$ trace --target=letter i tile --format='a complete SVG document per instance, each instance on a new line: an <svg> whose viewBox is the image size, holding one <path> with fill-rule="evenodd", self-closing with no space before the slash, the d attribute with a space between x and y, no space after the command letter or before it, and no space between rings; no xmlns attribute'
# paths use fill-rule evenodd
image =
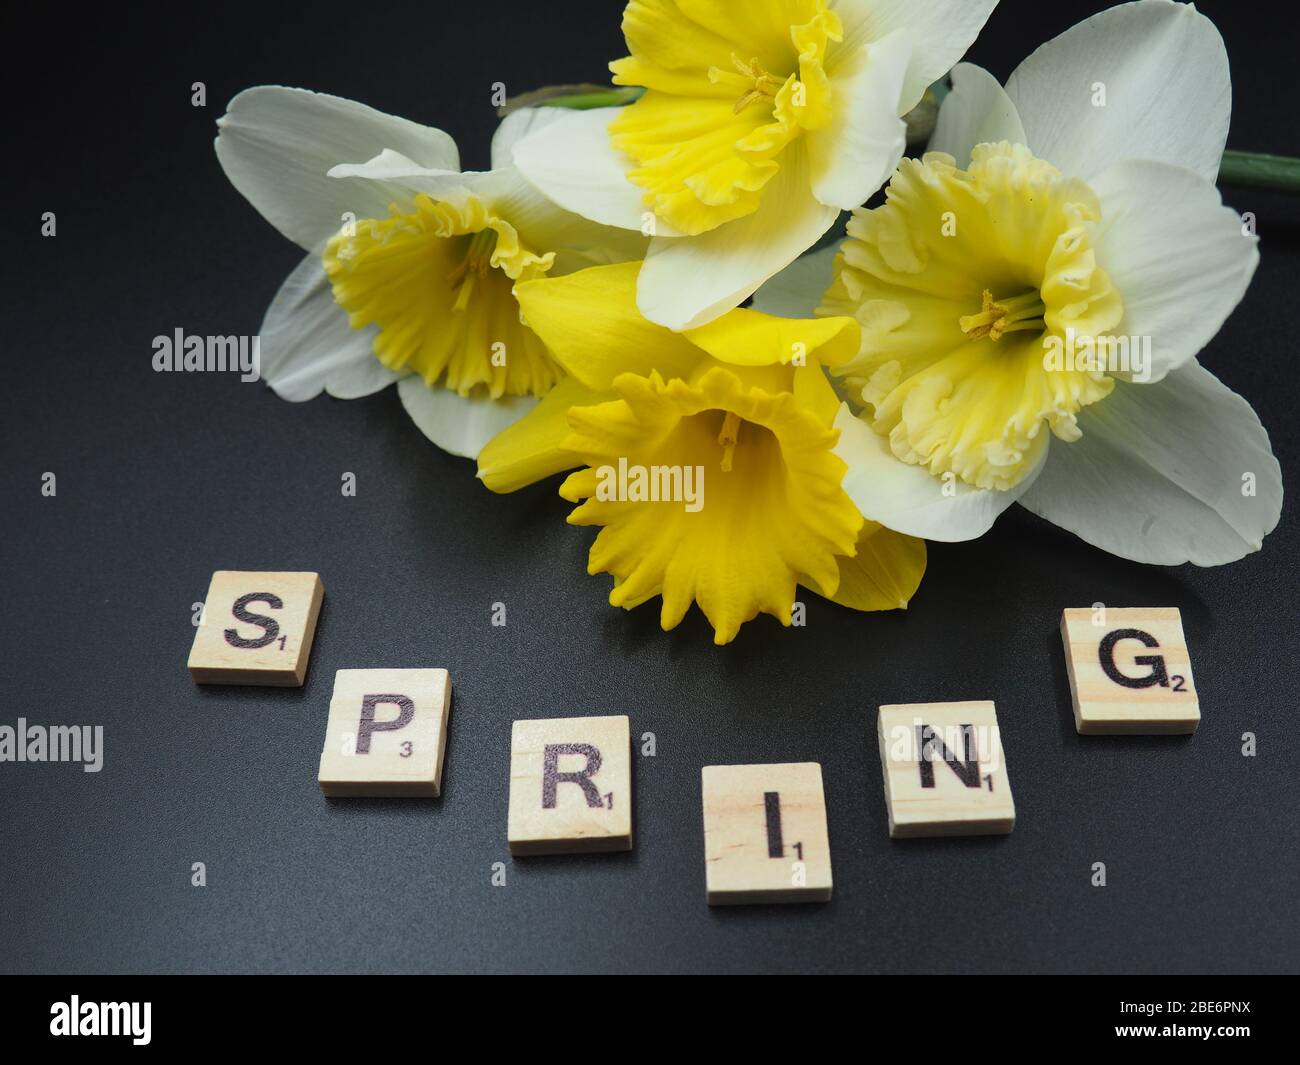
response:
<svg viewBox="0 0 1300 1065"><path fill-rule="evenodd" d="M810 902L825 902L832 897L832 874L821 766L816 763L713 766L702 768L702 797L704 830L706 897L709 905Z"/></svg>

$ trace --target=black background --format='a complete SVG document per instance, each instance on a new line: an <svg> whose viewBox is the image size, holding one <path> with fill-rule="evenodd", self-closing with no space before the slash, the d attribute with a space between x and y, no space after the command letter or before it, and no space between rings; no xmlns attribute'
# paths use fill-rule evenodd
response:
<svg viewBox="0 0 1300 1065"><path fill-rule="evenodd" d="M232 376L153 373L151 339L159 333L254 334L276 287L300 257L225 181L210 146L225 100L249 84L278 83L330 91L450 131L468 168L487 166L493 81L515 92L558 81L597 80L622 49L618 3L265 5L251 11L190 5L126 14L28 16L13 23L6 56L3 280L1 721L105 725L105 770L89 775L72 765L0 765L0 968L13 971L726 970L1186 971L1295 970L1300 958L1295 633L1297 527L1290 509L1261 552L1225 569L1150 568L1111 558L1015 508L979 543L932 546L926 580L907 613L855 615L809 595L806 629L759 618L720 651L698 611L670 635L659 631L657 601L628 615L606 605L609 579L584 574L591 531L568 527L553 482L502 498L479 486L470 463L441 454L406 419L393 389L361 401L289 404ZM824 765L836 895L826 906L709 909L704 901L699 771L703 764L804 760ZM504 837L512 718L627 712L635 734L655 732L658 756L635 759L637 848L627 855L510 860ZM890 842L873 731L882 702L994 698L1020 817L1009 838ZM1084 739L1075 735L1057 625L1061 607L1094 603L1181 607L1205 717L1195 738ZM324 801L314 780L335 669L445 665L455 685L444 794L440 801ZM327 592L307 683L301 690L195 688L186 671L192 612L215 568L319 570ZM1294 489L1300 199L1228 189L1229 203L1257 215L1264 259L1250 292L1202 361L1256 406ZM1233 147L1300 154L1291 83L1295 26L1265 19L1263 5L1208 2L1234 60ZM1102 4L1004 0L970 55L1003 79L1029 50ZM45 210L57 212L58 237L38 235ZM208 887L189 886L194 861L207 863ZM191 107L192 82L207 83L208 107ZM1258 734L1258 757L1241 756L1242 732ZM58 474L58 496L41 497L42 472ZM357 498L340 496L342 472L357 474ZM1095 861L1107 863L1108 887L1089 885ZM496 600L508 604L508 626L489 625ZM496 861L507 864L507 887L489 884Z"/></svg>

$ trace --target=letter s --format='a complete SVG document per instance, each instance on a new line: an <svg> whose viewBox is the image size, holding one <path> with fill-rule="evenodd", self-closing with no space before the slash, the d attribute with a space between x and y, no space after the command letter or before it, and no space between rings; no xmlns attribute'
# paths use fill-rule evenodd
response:
<svg viewBox="0 0 1300 1065"><path fill-rule="evenodd" d="M264 628L264 635L251 639L242 639L234 628L226 629L224 633L225 640L233 647L248 649L257 649L270 645L280 634L277 620L261 615L249 613L246 608L250 602L263 601L272 609L282 609L284 605L282 600L274 594L265 592L253 592L242 596L233 603L232 614L238 621Z"/></svg>

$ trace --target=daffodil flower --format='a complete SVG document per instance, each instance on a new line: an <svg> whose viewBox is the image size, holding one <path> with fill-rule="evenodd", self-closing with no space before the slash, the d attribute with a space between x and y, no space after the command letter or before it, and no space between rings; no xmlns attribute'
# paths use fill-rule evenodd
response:
<svg viewBox="0 0 1300 1065"><path fill-rule="evenodd" d="M513 159L529 180L561 206L598 222L645 232L654 237L638 282L638 305L646 318L677 330L694 328L737 306L826 232L841 211L861 205L887 180L907 146L903 116L919 102L928 86L964 54L997 2L989 0L631 0L622 23L630 55L611 64L616 85L645 87L645 93L631 106L572 112L517 143Z"/></svg>
<svg viewBox="0 0 1300 1065"><path fill-rule="evenodd" d="M842 416L839 452L851 467L845 486L869 518L914 535L949 541L978 537L1014 501L1105 550L1143 563L1221 565L1257 549L1279 519L1283 484L1265 431L1249 405L1198 364L1196 357L1241 300L1259 260L1253 230L1222 202L1214 184L1229 125L1231 91L1226 52L1216 28L1190 5L1142 0L1094 16L1032 53L1003 87L978 66L958 65L927 156L901 164L882 208L855 213L818 313L855 315L864 328L859 356L835 369L870 410L867 419ZM770 311L806 313L832 264L819 252L777 279L755 302Z"/></svg>
<svg viewBox="0 0 1300 1065"><path fill-rule="evenodd" d="M569 523L602 526L590 551L589 571L615 577L609 603L629 609L662 595L661 626L671 630L696 601L712 625L718 645L731 641L743 623L763 611L789 626L798 584L856 610L904 608L918 586L925 566L925 543L865 521L841 485L846 465L833 454L838 435L832 425L841 406L821 366L839 366L858 351L858 327L851 318L787 320L738 309L697 330L677 334L645 320L635 307L636 262L518 283L516 291L526 319L567 373L532 412L489 443L479 456L479 476L491 490L505 493L575 466L559 493L577 504ZM613 473L631 469L642 474L640 492L630 479L615 487Z"/></svg>
<svg viewBox="0 0 1300 1065"><path fill-rule="evenodd" d="M260 330L261 374L281 397L300 402L325 391L338 398L364 397L396 381L403 406L428 438L452 454L474 457L490 437L528 411L554 384L560 372L541 341L522 322L512 292L514 282L643 255L645 241L630 233L593 224L556 207L506 164L490 171L460 173L457 146L447 134L337 97L289 88L257 87L236 96L219 122L216 155L232 183L276 229L309 252L273 299ZM503 122L492 142L494 164L508 158L512 141L552 117L547 109L519 111Z"/></svg>

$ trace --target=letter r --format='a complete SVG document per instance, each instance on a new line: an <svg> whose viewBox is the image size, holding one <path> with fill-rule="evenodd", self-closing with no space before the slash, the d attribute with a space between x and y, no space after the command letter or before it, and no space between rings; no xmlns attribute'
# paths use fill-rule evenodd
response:
<svg viewBox="0 0 1300 1065"><path fill-rule="evenodd" d="M542 796L542 809L554 809L556 805L556 793L558 784L564 782L577 784L582 788L588 807L603 807L602 797L590 778L598 772L602 763L600 751L592 745L579 743L567 744L547 744L544 749ZM577 772L558 772L558 757L563 754L582 755L588 759L583 769Z"/></svg>

